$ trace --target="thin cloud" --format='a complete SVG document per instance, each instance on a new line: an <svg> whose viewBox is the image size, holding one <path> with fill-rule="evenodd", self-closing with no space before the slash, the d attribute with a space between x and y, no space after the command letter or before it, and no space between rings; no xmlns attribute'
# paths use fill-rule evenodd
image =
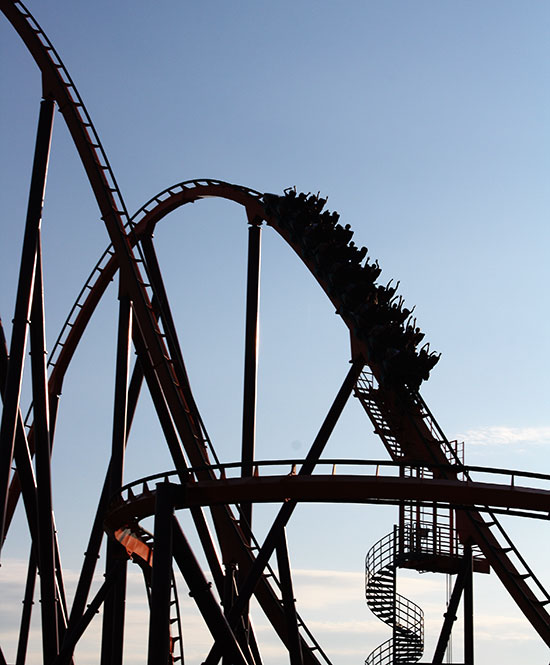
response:
<svg viewBox="0 0 550 665"><path fill-rule="evenodd" d="M373 616L365 603L363 572L297 569L293 573L298 608L307 624L332 659L347 665L359 659L363 660L369 652L388 637L389 628ZM136 665L142 661L148 638L148 619L147 602L141 574L130 566L128 573L125 660L128 665ZM401 571L398 583L399 591L422 606L426 613L426 629L431 634L437 634L440 628L444 606L444 581ZM183 621L186 659L191 663L202 662L211 647L212 639L204 622L182 584L180 588L180 607ZM9 580L14 586L2 599L3 623L2 636L9 656L15 653L22 586L26 573L26 561L6 560L11 572ZM476 617L476 638L483 642L494 640L495 635L511 644L529 644L533 637L521 618L479 612ZM284 665L286 653L272 627L258 607L256 602L252 600L255 629L265 658L277 665ZM102 618L100 613L77 646L78 663L88 665L97 662ZM40 633L37 625L32 632L29 656L32 662L41 660ZM67 578L71 580L77 576L76 571L67 571ZM342 604L348 609L343 613Z"/></svg>
<svg viewBox="0 0 550 665"><path fill-rule="evenodd" d="M463 440L467 445L482 446L515 445L515 446L526 445L546 445L550 444L550 427L523 427L490 426L467 430L458 436L459 440Z"/></svg>

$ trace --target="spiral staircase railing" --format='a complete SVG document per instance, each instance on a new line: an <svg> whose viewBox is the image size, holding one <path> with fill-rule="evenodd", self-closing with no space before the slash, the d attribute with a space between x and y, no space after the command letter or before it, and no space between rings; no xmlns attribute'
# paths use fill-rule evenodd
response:
<svg viewBox="0 0 550 665"><path fill-rule="evenodd" d="M366 559L365 591L367 604L375 616L392 628L392 637L384 642L371 652L365 661L366 665L392 665L396 663L415 663L422 657L424 641L424 618L422 608L396 591L396 573L399 562L398 549L399 529L395 526L393 531L382 538L369 550Z"/></svg>

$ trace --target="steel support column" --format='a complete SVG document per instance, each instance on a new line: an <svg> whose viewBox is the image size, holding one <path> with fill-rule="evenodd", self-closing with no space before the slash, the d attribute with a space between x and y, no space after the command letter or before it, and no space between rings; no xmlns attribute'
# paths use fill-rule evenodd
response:
<svg viewBox="0 0 550 665"><path fill-rule="evenodd" d="M260 272L261 266L261 225L252 223L249 228L246 305L245 348L243 391L243 417L242 428L241 477L252 477L255 446L257 393L259 305ZM240 524L246 543L251 545L252 529L252 502L245 501L240 503ZM242 615L242 621L247 642L250 624L249 609L245 604Z"/></svg>
<svg viewBox="0 0 550 665"><path fill-rule="evenodd" d="M23 606L17 651L15 665L24 665L26 657L29 635L30 623L31 619L37 569L36 559L33 546L30 553L28 567Z"/></svg>
<svg viewBox="0 0 550 665"><path fill-rule="evenodd" d="M27 327L29 319L34 281L37 241L37 234L40 229L50 150L55 103L52 98L42 99L40 110L24 237L10 349L10 358L6 383L4 406L0 426L0 551L4 541L6 511L10 472L13 455L27 335Z"/></svg>
<svg viewBox="0 0 550 665"><path fill-rule="evenodd" d="M227 615L234 603L237 585L237 564L233 562L225 563L225 580L222 604L223 604L225 616ZM222 665L231 665L231 660L227 655L222 658Z"/></svg>
<svg viewBox="0 0 550 665"><path fill-rule="evenodd" d="M154 546L150 606L149 638L148 649L148 665L168 665L170 658L170 595L172 571L172 520L174 512L169 483L158 483L156 487L155 518L154 525Z"/></svg>
<svg viewBox="0 0 550 665"><path fill-rule="evenodd" d="M474 612L473 605L473 568L472 547L469 543L464 546L465 570L464 603L464 659L465 665L474 665L474 623L473 616Z"/></svg>
<svg viewBox="0 0 550 665"><path fill-rule="evenodd" d="M55 546L51 478L51 446L49 424L49 406L46 361L45 332L40 232L38 229L36 249L34 289L31 313L30 337L31 341L31 358L34 424L38 531L38 565L40 573L40 587L42 626L42 636L44 663L51 663L58 653L59 647L58 605L59 601L56 584Z"/></svg>
<svg viewBox="0 0 550 665"><path fill-rule="evenodd" d="M252 477L255 445L257 391L259 307L260 271L261 261L261 227L257 224L251 224L249 230L247 280L246 306L245 347L243 410L241 468L241 477ZM241 524L248 543L250 543L252 520L252 504L248 502L240 504Z"/></svg>
<svg viewBox="0 0 550 665"><path fill-rule="evenodd" d="M94 617L98 612L107 595L108 595L120 572L123 562L119 562L119 565L114 567L104 581L84 613L66 632L64 643L57 658L55 660L52 665L67 665L70 661L76 645L78 641Z"/></svg>
<svg viewBox="0 0 550 665"><path fill-rule="evenodd" d="M119 297L119 320L117 350L116 371L114 405L113 422L112 449L109 477L109 490L111 495L119 489L123 482L124 456L126 443L128 406L128 386L132 332L132 306L128 295L122 293Z"/></svg>
<svg viewBox="0 0 550 665"><path fill-rule="evenodd" d="M251 665L261 665L262 660L248 613L243 613L243 617L234 631L240 647ZM235 601L238 584L238 567L236 563L232 562L225 565L225 583L222 598L222 604L224 608L224 615L229 612ZM232 660L228 653L222 657L222 665L232 665Z"/></svg>
<svg viewBox="0 0 550 665"><path fill-rule="evenodd" d="M119 301L119 317L113 422L112 449L109 472L109 496L113 495L123 484L124 455L127 437L128 385L132 331L132 305L129 297L123 290L121 274ZM121 570L111 591L104 604L101 665L122 665L124 632L124 622L126 579L126 553L119 543L109 539L107 545L106 576L121 562Z"/></svg>
<svg viewBox="0 0 550 665"><path fill-rule="evenodd" d="M457 576L449 602L447 609L444 615L444 620L434 654L432 662L432 665L442 665L450 636L452 631L453 625L457 618L457 612L466 581L468 564L465 560Z"/></svg>

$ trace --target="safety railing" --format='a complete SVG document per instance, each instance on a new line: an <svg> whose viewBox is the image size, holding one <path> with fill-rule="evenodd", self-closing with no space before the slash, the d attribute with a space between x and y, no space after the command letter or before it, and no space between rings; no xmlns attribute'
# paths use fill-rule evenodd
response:
<svg viewBox="0 0 550 665"><path fill-rule="evenodd" d="M335 475L351 474L398 477L403 469L417 468L430 472L449 469L449 465L439 465L433 464L429 466L420 463L415 465L410 462L406 464L389 460L328 458L317 461L313 475L321 473ZM475 482L475 474L483 474L492 479L494 484L512 489L530 489L532 485L528 481L537 481L537 489L550 492L550 475L535 472L469 465L452 465L453 472L458 470L468 476L464 483ZM254 462L254 475L296 475L305 460L301 458L286 458L278 460L258 460ZM204 466L189 467L188 472L190 480L197 474L207 469L217 472L217 479L230 478L233 472L235 477L241 476L242 462L229 462ZM123 486L118 494L126 492L143 484L152 487L155 482L177 481L178 474L174 469L135 480ZM422 477L429 483L432 477L425 472ZM512 514L517 513L504 508L500 511ZM550 515L542 510L544 519L550 519ZM273 469L271 474L266 472ZM476 509L483 510L482 506Z"/></svg>
<svg viewBox="0 0 550 665"><path fill-rule="evenodd" d="M398 593L396 589L396 572L399 564L398 549L398 542L400 538L400 529L396 526L392 532L379 540L368 552L365 565L365 594L367 603L372 612L383 622L392 627L392 638L374 649L365 661L366 665L391 665L395 663L416 662L423 655L424 633L423 611L414 602Z"/></svg>

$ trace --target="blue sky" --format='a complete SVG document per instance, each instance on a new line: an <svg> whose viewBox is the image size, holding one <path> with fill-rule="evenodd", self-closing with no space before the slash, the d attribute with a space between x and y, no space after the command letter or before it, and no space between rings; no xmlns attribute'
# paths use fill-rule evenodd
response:
<svg viewBox="0 0 550 665"><path fill-rule="evenodd" d="M304 191L321 191L383 268L381 281L396 280L432 347L443 355L421 392L449 438L464 438L468 463L546 471L550 436L547 344L550 322L546 300L550 156L548 35L550 11L546 2L295 2L76 2L60 1L30 6L66 64L97 127L130 211L166 186L190 178L213 177L274 193L293 185ZM245 215L234 205L207 200L172 215L160 225L155 237L197 400L220 457L229 461L239 456L246 236ZM264 233L258 450L260 458L304 455L347 369L349 339L326 297L288 248L267 229ZM289 532L291 556L303 588L305 613L336 663L360 663L385 635L362 601L362 569L365 552L390 529L397 516L391 508L301 507ZM54 465L56 515L66 568L77 571L110 445L117 289L110 289L68 374L61 404ZM61 116L57 113L44 217L44 244L48 340L50 347L81 285L107 243L107 235ZM0 22L0 78L4 95L0 111L2 231L0 247L0 315L9 334L40 92L39 70L6 20ZM547 651L491 575L476 578L477 649L481 662L547 662ZM145 397L131 440L126 471L127 480L171 466ZM386 457L357 404L350 404L328 447L327 456ZM548 530L545 523L515 522L508 525L522 552L547 584ZM426 601L435 634L444 606L444 578L402 575L416 602ZM16 567L27 551L25 526L17 523L3 555ZM11 630L9 601L0 601L1 623ZM259 511L259 528L266 524L270 509ZM266 649L276 649L266 629Z"/></svg>

